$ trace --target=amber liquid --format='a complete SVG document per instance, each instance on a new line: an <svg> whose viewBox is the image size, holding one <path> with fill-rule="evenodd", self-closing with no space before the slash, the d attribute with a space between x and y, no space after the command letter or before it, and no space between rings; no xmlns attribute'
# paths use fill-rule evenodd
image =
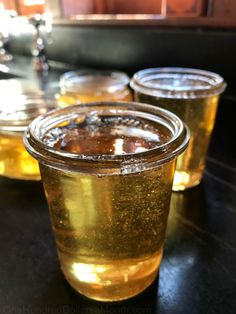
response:
<svg viewBox="0 0 236 314"><path fill-rule="evenodd" d="M190 130L191 136L188 146L184 153L177 158L177 162L173 185L173 190L176 191L183 190L187 188L192 187L200 183L205 166L205 162L211 135L214 125L218 104L219 96L213 96L205 98L191 99L170 99L158 98L137 93L136 93L135 97L137 101L153 104L171 111L177 115L186 123Z"/></svg>
<svg viewBox="0 0 236 314"><path fill-rule="evenodd" d="M148 170L139 169L135 164L128 169L124 168L118 175L111 172L105 175L95 174L91 167L91 172L84 173L59 170L42 165L40 167L50 211L53 229L55 234L57 247L62 269L69 283L79 292L93 299L105 301L114 301L128 298L139 293L152 283L158 271L162 257L162 252L168 214L172 182L174 171L174 160L161 166ZM150 138L151 127L146 136L133 120L126 119L123 126L121 121L104 127L100 126L92 132L89 128L65 127L60 129L66 134L63 140L59 139L53 146L71 152L88 153L96 155L103 154L119 154L132 153L149 149L168 138L169 134L161 134ZM54 133L62 134L56 128Z"/></svg>
<svg viewBox="0 0 236 314"><path fill-rule="evenodd" d="M40 180L40 175L39 171L38 162L33 158L29 155L24 146L22 137L23 135L22 133L18 134L14 133L0 133L0 175L2 175L11 178L29 180Z"/></svg>
<svg viewBox="0 0 236 314"><path fill-rule="evenodd" d="M90 90L86 92L83 91L79 92L70 92L68 91L64 92L57 96L57 102L60 107L65 107L69 105L73 105L75 104L92 102L109 101L132 101L132 95L131 91L127 88L121 91L117 92L110 93L107 91L100 91L94 90L91 86L91 90Z"/></svg>

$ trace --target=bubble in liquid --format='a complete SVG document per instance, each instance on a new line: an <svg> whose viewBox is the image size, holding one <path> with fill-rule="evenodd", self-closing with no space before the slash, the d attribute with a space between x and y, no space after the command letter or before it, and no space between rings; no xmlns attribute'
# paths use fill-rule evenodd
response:
<svg viewBox="0 0 236 314"><path fill-rule="evenodd" d="M143 161L141 159L137 160L132 158L133 159L126 160L121 163L120 172L120 173L124 175L124 174L137 173L143 171L144 167Z"/></svg>

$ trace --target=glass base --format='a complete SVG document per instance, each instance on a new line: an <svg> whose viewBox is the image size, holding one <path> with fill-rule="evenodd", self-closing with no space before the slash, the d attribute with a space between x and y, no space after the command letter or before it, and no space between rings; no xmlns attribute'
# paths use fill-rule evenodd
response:
<svg viewBox="0 0 236 314"><path fill-rule="evenodd" d="M174 191L182 191L186 189L191 188L199 184L200 184L202 178L203 172L202 170L200 171L191 172L179 171L176 170L174 175L174 179L172 189Z"/></svg>
<svg viewBox="0 0 236 314"><path fill-rule="evenodd" d="M91 264L79 263L67 257L63 256L59 253L60 259L62 263L62 270L68 282L76 291L89 298L94 300L108 302L124 300L132 297L140 293L150 286L155 279L158 272L162 256L162 248L158 253L145 260L139 259L133 259L118 261L114 261L110 264Z"/></svg>

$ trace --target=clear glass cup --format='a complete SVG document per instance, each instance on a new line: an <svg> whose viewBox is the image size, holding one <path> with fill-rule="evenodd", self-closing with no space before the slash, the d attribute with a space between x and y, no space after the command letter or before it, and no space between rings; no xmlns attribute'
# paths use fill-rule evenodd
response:
<svg viewBox="0 0 236 314"><path fill-rule="evenodd" d="M139 71L133 77L130 84L134 92L134 97L136 101L152 104L164 108L173 112L181 118L186 123L190 130L191 136L190 142L187 149L177 160L176 170L174 178L173 187L173 191L183 190L195 186L200 183L205 166L205 162L210 139L213 129L219 100L219 96L224 90L226 85L222 77L215 73L202 70L186 68L152 68Z"/></svg>
<svg viewBox="0 0 236 314"><path fill-rule="evenodd" d="M90 298L102 301L114 301L126 299L139 293L152 283L158 271L161 261L176 157L186 148L189 138L188 130L179 118L170 112L153 106L129 102L103 102L71 106L54 111L34 120L25 134L25 145L30 154L38 160L51 216L52 226L56 239L57 248L62 270L67 280L74 289Z"/></svg>
<svg viewBox="0 0 236 314"><path fill-rule="evenodd" d="M36 160L30 156L26 150L23 143L23 134L26 129L32 120L38 116L47 112L55 108L55 101L52 100L41 95L27 94L20 94L10 100L6 99L7 100L2 99L0 107L0 175L10 178L28 180L40 180L40 176L38 164Z"/></svg>
<svg viewBox="0 0 236 314"><path fill-rule="evenodd" d="M131 91L128 86L129 82L129 78L126 73L117 71L95 70L81 70L79 71L73 71L67 72L61 76L60 81L60 94L57 95L57 100L60 107L63 107L80 103L84 103L98 101L132 101L132 95Z"/></svg>

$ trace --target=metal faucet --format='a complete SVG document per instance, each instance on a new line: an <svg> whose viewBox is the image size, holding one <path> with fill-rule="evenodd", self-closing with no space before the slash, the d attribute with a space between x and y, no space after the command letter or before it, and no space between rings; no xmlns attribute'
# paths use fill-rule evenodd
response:
<svg viewBox="0 0 236 314"><path fill-rule="evenodd" d="M43 72L47 72L49 69L48 59L47 58L45 45L44 40L42 36L40 31L40 27L46 23L44 18L40 14L36 14L29 19L29 21L35 28L35 37L32 50L32 53L35 58L34 61L34 68L36 71Z"/></svg>

